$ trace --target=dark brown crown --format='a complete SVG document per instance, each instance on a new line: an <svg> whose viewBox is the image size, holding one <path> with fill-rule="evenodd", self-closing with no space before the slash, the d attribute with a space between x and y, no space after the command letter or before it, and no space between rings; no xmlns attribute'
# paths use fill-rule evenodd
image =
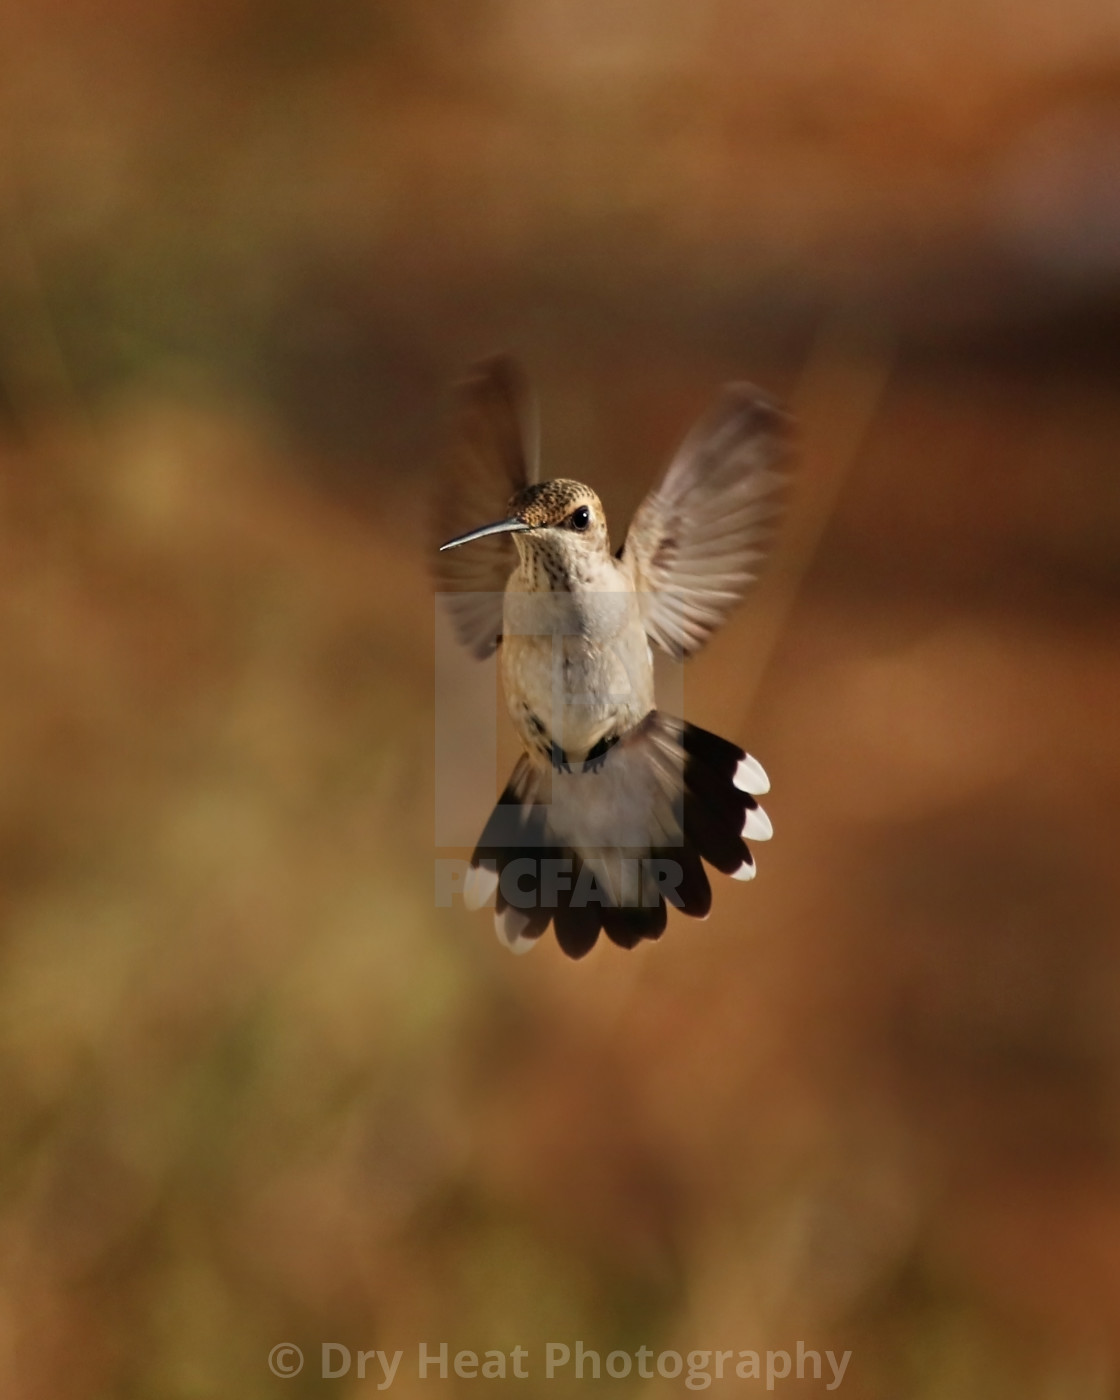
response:
<svg viewBox="0 0 1120 1400"><path fill-rule="evenodd" d="M584 484L568 479L556 479L530 485L511 498L508 512L533 528L562 523L580 504L599 505L595 493Z"/></svg>

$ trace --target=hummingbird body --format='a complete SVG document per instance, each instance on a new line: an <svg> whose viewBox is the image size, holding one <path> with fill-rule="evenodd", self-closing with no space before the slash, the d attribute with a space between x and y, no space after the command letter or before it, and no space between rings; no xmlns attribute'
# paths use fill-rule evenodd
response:
<svg viewBox="0 0 1120 1400"><path fill-rule="evenodd" d="M630 573L610 553L604 525L602 532L526 532L515 535L519 563L507 582L503 607L502 676L509 714L528 754L539 755L553 765L583 763L602 745L612 743L646 716L654 704L652 659ZM575 482L554 482L547 485L570 487L593 519L602 519L602 509L593 493Z"/></svg>
<svg viewBox="0 0 1120 1400"><path fill-rule="evenodd" d="M480 905L495 893L497 932L514 951L527 951L553 921L563 951L577 958L592 948L601 931L624 948L664 931L668 903L695 917L707 917L712 896L703 861L740 880L754 877L754 862L743 838L768 839L771 827L754 796L769 789L762 767L734 745L655 708L652 642L678 658L697 650L749 582L763 523L773 515L772 494L781 479L773 469L787 452L788 418L749 386L734 386L685 441L660 486L643 501L618 555L612 554L603 507L590 487L566 478L536 483L524 385L513 363L501 358L480 365L464 391L459 460L441 499L444 529L503 509L503 518L458 535L441 546L441 573L461 639L480 657L501 646L501 674L509 713L524 751L473 855L467 902Z"/></svg>

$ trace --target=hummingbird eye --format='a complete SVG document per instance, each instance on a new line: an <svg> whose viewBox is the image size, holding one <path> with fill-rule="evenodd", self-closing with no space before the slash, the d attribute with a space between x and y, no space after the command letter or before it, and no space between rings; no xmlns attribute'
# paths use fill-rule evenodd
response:
<svg viewBox="0 0 1120 1400"><path fill-rule="evenodd" d="M585 531L588 527L590 523L590 509L586 506L581 506L571 514L567 522L572 529L579 532Z"/></svg>

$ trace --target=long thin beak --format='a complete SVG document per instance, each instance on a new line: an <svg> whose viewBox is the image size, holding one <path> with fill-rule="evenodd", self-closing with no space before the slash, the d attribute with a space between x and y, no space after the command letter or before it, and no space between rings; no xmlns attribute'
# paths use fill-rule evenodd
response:
<svg viewBox="0 0 1120 1400"><path fill-rule="evenodd" d="M440 546L439 552L471 542L481 538L500 533L528 531L533 528L516 518L511 518L506 520L486 525L455 538Z"/></svg>

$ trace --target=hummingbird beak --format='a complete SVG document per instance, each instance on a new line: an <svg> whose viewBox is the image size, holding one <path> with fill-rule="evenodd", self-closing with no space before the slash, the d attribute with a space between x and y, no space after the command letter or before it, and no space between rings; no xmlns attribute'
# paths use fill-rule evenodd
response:
<svg viewBox="0 0 1120 1400"><path fill-rule="evenodd" d="M524 532L533 528L516 517L483 526L453 539L440 546L439 552L471 542L481 538L501 533L514 532Z"/></svg>

